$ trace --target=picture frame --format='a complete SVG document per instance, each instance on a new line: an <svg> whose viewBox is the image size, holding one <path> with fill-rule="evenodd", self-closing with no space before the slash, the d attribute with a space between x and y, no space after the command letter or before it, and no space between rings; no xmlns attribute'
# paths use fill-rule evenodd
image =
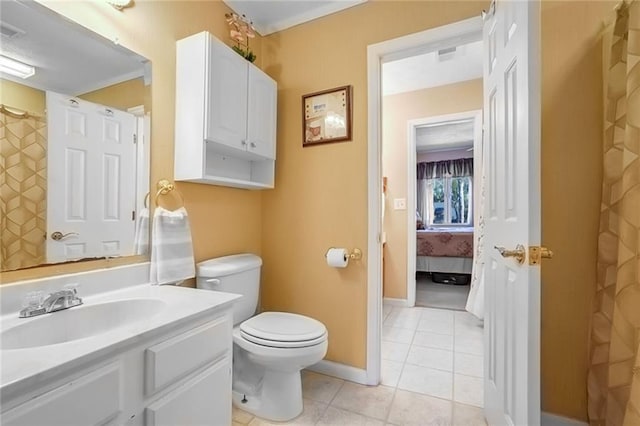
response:
<svg viewBox="0 0 640 426"><path fill-rule="evenodd" d="M329 143L348 141L352 140L352 85L347 85L309 94L302 96L302 121L303 147Z"/></svg>

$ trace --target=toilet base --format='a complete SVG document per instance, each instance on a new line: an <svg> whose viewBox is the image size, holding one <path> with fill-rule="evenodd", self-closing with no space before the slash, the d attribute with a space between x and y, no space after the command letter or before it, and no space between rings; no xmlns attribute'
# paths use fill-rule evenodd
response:
<svg viewBox="0 0 640 426"><path fill-rule="evenodd" d="M254 394L246 394L233 390L232 399L235 406L258 417L273 421L289 421L302 414L303 408L301 377L300 372L283 372L271 370L265 370L261 385Z"/></svg>

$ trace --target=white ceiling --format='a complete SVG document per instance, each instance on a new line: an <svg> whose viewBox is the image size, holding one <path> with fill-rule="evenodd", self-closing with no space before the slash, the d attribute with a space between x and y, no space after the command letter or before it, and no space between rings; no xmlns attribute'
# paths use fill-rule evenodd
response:
<svg viewBox="0 0 640 426"><path fill-rule="evenodd" d="M433 152L453 150L473 147L474 133L474 118L467 120L462 120L454 122L447 122L424 126L416 129L416 144L417 152Z"/></svg>
<svg viewBox="0 0 640 426"><path fill-rule="evenodd" d="M222 0L238 14L245 14L253 23L255 29L262 35L266 35L292 27L363 3L367 0L248 0Z"/></svg>
<svg viewBox="0 0 640 426"><path fill-rule="evenodd" d="M0 20L3 25L9 24L9 28L20 30L13 38L2 35L0 41L0 52L4 55L36 67L35 75L26 79L18 78L1 73L1 77L32 87L43 90L50 90L69 95L81 94L144 75L146 64L149 75L150 67L146 59L62 17L44 6L30 0L0 0Z"/></svg>
<svg viewBox="0 0 640 426"><path fill-rule="evenodd" d="M480 78L482 77L482 40L457 47L455 52L441 55L436 51L384 63L382 67L382 85L383 95L388 95L412 91Z"/></svg>

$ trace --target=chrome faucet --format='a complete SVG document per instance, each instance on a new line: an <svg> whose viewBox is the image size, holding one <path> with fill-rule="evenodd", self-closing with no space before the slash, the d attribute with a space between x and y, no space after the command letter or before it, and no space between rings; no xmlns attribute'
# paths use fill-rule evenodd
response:
<svg viewBox="0 0 640 426"><path fill-rule="evenodd" d="M36 292L26 296L28 299L28 305L18 313L20 318L27 318L54 312L70 308L76 306L81 305L83 302L81 298L77 296L77 285L73 284L66 286L61 290L51 293L42 301Z"/></svg>

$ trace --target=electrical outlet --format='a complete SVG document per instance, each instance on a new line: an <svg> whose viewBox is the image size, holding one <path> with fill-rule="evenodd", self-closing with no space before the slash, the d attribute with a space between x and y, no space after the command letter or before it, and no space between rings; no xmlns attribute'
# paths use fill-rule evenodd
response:
<svg viewBox="0 0 640 426"><path fill-rule="evenodd" d="M402 198L397 198L399 199L394 199L394 210L406 210L406 199Z"/></svg>

